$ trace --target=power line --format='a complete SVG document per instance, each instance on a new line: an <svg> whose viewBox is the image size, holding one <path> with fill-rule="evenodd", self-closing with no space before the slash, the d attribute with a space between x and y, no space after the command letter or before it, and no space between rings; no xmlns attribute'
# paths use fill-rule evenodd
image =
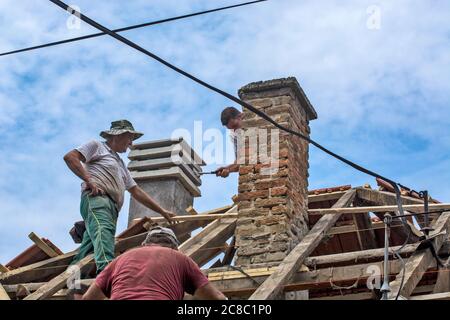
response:
<svg viewBox="0 0 450 320"><path fill-rule="evenodd" d="M234 96L205 82L172 64L156 55L133 42L98 23L86 16L70 7L60 0L49 0L68 12L69 10L83 21L107 34L121 42L141 52L166 66L182 75L207 88L225 97L258 115L272 124L276 127L282 130L297 136L305 140L326 153L362 172L377 178L382 179L393 185L392 186L400 193L397 183L365 168L333 152L322 146L310 138L300 133L279 124L263 112L257 109L249 104ZM401 214L403 214L403 208L399 209Z"/></svg>
<svg viewBox="0 0 450 320"><path fill-rule="evenodd" d="M169 22L206 14L240 7L258 3L267 1L269 0L257 0L259 1L254 1L237 4L199 12L164 19L135 25L112 30L114 32L122 32L165 23ZM0 57L19 53L29 51L55 46L67 43L79 41L89 39L106 35L105 31L93 34L72 38L44 44L11 51L2 53L0 53Z"/></svg>

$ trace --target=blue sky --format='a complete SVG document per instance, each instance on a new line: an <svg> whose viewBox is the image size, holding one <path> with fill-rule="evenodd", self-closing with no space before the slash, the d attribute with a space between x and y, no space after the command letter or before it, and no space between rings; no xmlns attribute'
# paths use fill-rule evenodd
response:
<svg viewBox="0 0 450 320"><path fill-rule="evenodd" d="M273 0L261 4L124 33L131 40L205 80L233 94L242 86L250 82L295 75L320 116L311 124L312 138L354 161L417 190L428 189L433 197L450 202L449 170L450 124L450 3L446 1L425 2L417 0L377 1L322 1ZM0 58L0 133L3 138L0 147L0 263L5 263L32 243L26 236L32 231L49 238L65 252L75 247L67 233L73 222L79 220L79 181L65 166L62 158L65 153L80 144L94 138L115 119L127 118L145 134L143 140L166 138L176 129L183 128L193 131L194 121L203 121L203 128L220 128L219 114L223 107L232 104L224 98L208 91L111 38L105 37L52 48ZM50 2L30 0L1 0L0 5L0 52L90 33L93 29L83 23L79 29L67 29L68 15ZM84 13L111 28L232 4L239 1L174 0L132 1L74 0ZM375 186L373 179L349 168L312 147L310 154L310 188L317 188L345 184L360 185L368 182ZM205 176L201 189L204 196L195 200L195 207L200 211L226 205L237 191L237 175L225 180ZM380 11L380 29L367 28L372 15L366 10L374 4ZM125 229L128 210L128 199L119 218L118 231Z"/></svg>

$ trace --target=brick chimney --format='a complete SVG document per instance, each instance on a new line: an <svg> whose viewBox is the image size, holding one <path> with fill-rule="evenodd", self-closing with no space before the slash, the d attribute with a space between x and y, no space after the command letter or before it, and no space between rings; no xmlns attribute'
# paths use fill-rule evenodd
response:
<svg viewBox="0 0 450 320"><path fill-rule="evenodd" d="M255 152L251 151L256 143L246 138L244 151L244 146L239 147L241 161L246 160L241 165L239 175L238 219L236 233L237 248L236 259L236 265L244 266L256 263L277 262L283 260L288 254L308 232L307 213L308 175L308 143L301 139L281 131L277 133L274 126L245 109L244 111L243 132L245 133L255 128L269 130L270 134L265 147L263 145L265 139L258 135L259 143L258 152L267 147L267 154L272 153L278 161L277 170L271 173L263 171L267 164L262 163L260 159L255 162ZM273 80L248 84L239 90L239 97L270 116L277 122L306 136L310 134L309 121L317 118L316 112L295 78L290 78ZM272 143L277 136L279 140L279 147L274 147Z"/></svg>
<svg viewBox="0 0 450 320"><path fill-rule="evenodd" d="M128 156L131 161L128 166L132 176L141 188L142 188L156 200L162 207L181 215L186 213L185 209L193 205L193 198L201 195L199 188L201 184L200 174L202 171L201 166L205 165L204 161L199 157L183 138L145 142L133 145L133 149ZM159 216L161 215L145 207L132 198L130 204L128 225L130 226L132 220L146 216Z"/></svg>

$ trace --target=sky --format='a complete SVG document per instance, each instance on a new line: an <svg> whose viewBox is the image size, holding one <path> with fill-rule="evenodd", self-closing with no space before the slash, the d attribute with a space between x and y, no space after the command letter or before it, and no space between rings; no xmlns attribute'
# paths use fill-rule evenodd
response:
<svg viewBox="0 0 450 320"><path fill-rule="evenodd" d="M122 33L127 38L202 79L234 95L240 87L255 81L295 76L318 113L318 119L311 122L311 137L328 148L368 168L416 190L428 190L433 197L444 202L450 202L450 54L450 2L442 0L428 2L417 0L377 1L353 0L344 1L271 0L260 4ZM80 144L97 138L100 131L108 128L112 120L129 119L145 135L141 141L169 138L175 130L185 129L193 133L195 121L201 121L203 129L221 129L226 140L226 133L220 123L220 111L233 103L179 75L109 36L0 58L0 175L0 263L4 264L33 243L27 237L32 230L41 237L47 237L65 252L76 247L68 233L74 222L79 220L79 179L70 172L63 160L64 154ZM0 0L0 52L91 33L96 30L83 23L79 23L49 1L25 0ZM69 4L78 6L83 13L111 29L237 3L238 1L175 0L129 1L109 0L74 0ZM310 151L310 189L348 184L356 186L368 183L376 187L374 179L356 171L312 147ZM203 177L202 197L195 199L194 206L199 212L229 204L233 195L237 193L237 174L227 179ZM128 195L118 221L118 232L126 229L129 201ZM210 164L205 170L216 168L218 164Z"/></svg>

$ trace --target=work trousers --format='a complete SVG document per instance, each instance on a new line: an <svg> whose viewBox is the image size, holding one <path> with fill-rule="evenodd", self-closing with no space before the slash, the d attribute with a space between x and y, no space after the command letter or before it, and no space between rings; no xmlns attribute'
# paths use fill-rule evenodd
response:
<svg viewBox="0 0 450 320"><path fill-rule="evenodd" d="M115 257L114 251L115 245L115 236L118 212L114 202L109 196L89 196L88 192L83 192L80 204L80 212L86 227L78 254L74 258L71 264L76 264L85 257L93 252L97 270L97 274L101 272Z"/></svg>

